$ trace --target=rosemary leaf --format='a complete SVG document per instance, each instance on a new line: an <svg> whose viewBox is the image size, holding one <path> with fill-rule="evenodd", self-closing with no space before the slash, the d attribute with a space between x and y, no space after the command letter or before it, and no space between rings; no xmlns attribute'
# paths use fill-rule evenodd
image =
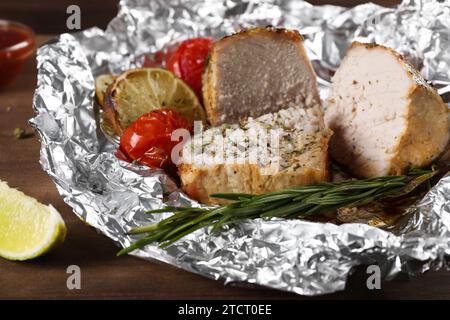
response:
<svg viewBox="0 0 450 320"><path fill-rule="evenodd" d="M216 232L226 225L231 225L243 220L261 218L265 219L278 218L300 218L323 214L345 207L356 207L383 200L394 200L409 194L437 174L436 169L432 166L431 170L413 169L408 175L379 177L362 180L348 180L336 183L324 182L312 185L295 187L275 192L259 195L244 194L240 193L232 194L214 194L213 197L229 200L231 203L213 208L199 208L167 207L160 209L148 211L148 213L155 213L174 212L173 215L155 224L139 227L131 230L130 233L147 233L144 237L137 241L127 248L122 249L117 255L121 255L155 242L164 248L172 244L187 235L199 229L206 227L212 227L210 232Z"/></svg>

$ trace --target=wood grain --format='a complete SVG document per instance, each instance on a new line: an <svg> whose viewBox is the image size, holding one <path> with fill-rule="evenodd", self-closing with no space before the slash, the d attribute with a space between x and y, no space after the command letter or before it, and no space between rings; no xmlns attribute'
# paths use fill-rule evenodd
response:
<svg viewBox="0 0 450 320"><path fill-rule="evenodd" d="M43 299L69 298L74 299L104 299L108 298L143 299L269 299L309 299L294 294L240 284L223 285L223 281L216 281L183 271L161 263L144 261L133 257L116 257L117 248L112 242L79 220L62 200L50 178L43 172L39 164L39 153L40 143L34 135L27 139L15 140L13 133L14 128L19 127L25 128L28 133L33 131L26 123L34 114L31 107L33 93L36 83L36 73L34 60L29 60L20 77L14 84L0 92L0 179L8 181L11 186L16 187L44 203L51 203L61 212L68 228L68 236L63 246L48 255L29 262L12 262L0 259L0 298ZM350 279L347 290L341 292L312 299L450 299L450 272L432 272L410 279L398 279L382 284L382 290L366 290L366 276L363 269L359 269ZM68 290L66 286L67 275L66 268L73 264L80 265L82 274L81 290ZM37 41L41 43L50 38L40 36Z"/></svg>

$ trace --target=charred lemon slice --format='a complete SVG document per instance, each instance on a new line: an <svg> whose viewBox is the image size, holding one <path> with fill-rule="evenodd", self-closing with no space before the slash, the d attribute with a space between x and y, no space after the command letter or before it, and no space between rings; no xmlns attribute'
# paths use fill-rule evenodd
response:
<svg viewBox="0 0 450 320"><path fill-rule="evenodd" d="M108 87L114 82L116 78L112 75L108 74L98 76L95 80L95 92L98 103L103 107L104 105L104 98Z"/></svg>
<svg viewBox="0 0 450 320"><path fill-rule="evenodd" d="M199 120L204 122L206 118L203 108L194 92L180 79L167 70L156 68L141 68L127 71L121 75L108 87L105 99L104 111L107 118L111 122L116 132L120 134L126 127L142 115L157 109L165 107L175 109L191 121Z"/></svg>

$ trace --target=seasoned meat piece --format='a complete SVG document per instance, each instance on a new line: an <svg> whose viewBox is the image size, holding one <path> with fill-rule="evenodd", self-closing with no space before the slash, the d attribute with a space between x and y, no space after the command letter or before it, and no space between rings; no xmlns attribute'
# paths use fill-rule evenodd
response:
<svg viewBox="0 0 450 320"><path fill-rule="evenodd" d="M309 107L321 103L316 84L316 77L302 43L302 36L296 31L268 27L251 29L226 37L215 43L211 51L209 61L203 79L203 94L205 107L211 124L236 123L239 119L258 116L294 106Z"/></svg>
<svg viewBox="0 0 450 320"><path fill-rule="evenodd" d="M333 158L345 166L357 177L367 177L403 174L409 167L423 167L428 165L446 149L449 138L449 117L448 108L436 91L428 85L418 71L405 61L403 57L391 49L380 45L354 42L333 78L329 101L326 111L326 121L334 133L330 141L330 151Z"/></svg>
<svg viewBox="0 0 450 320"><path fill-rule="evenodd" d="M318 106L306 109L293 107L281 110L276 113L268 114L255 119L250 118L238 124L211 128L196 136L182 149L182 157L183 163L178 167L184 191L190 196L204 203L222 203L209 195L216 193L228 193L232 192L258 194L274 191L293 186L304 185L319 182L328 179L328 143L330 132L324 125L322 109ZM261 139L263 132L267 132L267 140ZM224 150L223 157L218 156L220 150ZM258 135L259 139L251 139Z"/></svg>

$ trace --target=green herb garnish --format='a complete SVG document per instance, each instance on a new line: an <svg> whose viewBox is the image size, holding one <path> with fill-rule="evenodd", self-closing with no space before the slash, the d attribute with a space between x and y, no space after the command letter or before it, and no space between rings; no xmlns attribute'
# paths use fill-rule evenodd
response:
<svg viewBox="0 0 450 320"><path fill-rule="evenodd" d="M13 130L13 134L16 139L23 139L26 135L25 131L24 130L24 129L18 127Z"/></svg>
<svg viewBox="0 0 450 320"><path fill-rule="evenodd" d="M266 219L277 218L293 219L302 218L328 213L344 207L352 208L386 200L392 200L409 194L422 184L428 181L439 172L434 167L430 170L412 169L407 175L395 176L388 176L359 180L348 180L336 183L324 182L316 184L285 189L281 191L258 195L232 193L210 195L214 197L228 200L232 203L212 208L170 207L149 211L149 215L164 212L175 212L172 216L155 224L139 227L129 231L133 234L146 233L146 235L128 247L121 250L117 255L122 255L152 243L159 243L160 247L164 248L196 230L206 227L212 227L211 232L215 232L225 225L230 225L244 220L260 218Z"/></svg>

